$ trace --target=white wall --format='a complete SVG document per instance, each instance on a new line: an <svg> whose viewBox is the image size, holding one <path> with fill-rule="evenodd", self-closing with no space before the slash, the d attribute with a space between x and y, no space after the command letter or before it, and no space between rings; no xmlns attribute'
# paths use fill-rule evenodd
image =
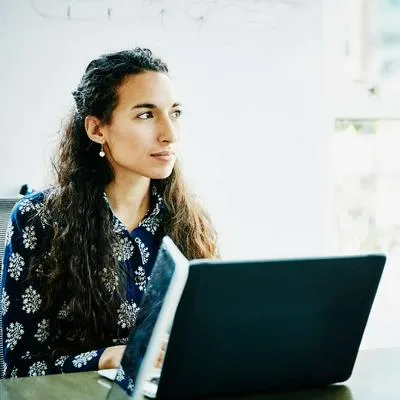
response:
<svg viewBox="0 0 400 400"><path fill-rule="evenodd" d="M115 19L110 22L67 21L61 8L69 4L106 4L108 0L77 1L57 0L33 0L39 8L63 16L59 19L41 18L26 0L2 0L0 6L0 197L14 195L25 181L38 189L46 184L50 153L61 119L72 102L71 92L75 87L89 60L103 53L137 45L148 46L167 60L174 78L180 90L185 107L184 163L189 180L211 213L219 231L222 253L225 257L253 258L319 254L324 252L331 211L327 198L331 188L326 158L330 129L325 119L332 111L330 94L330 90L323 92L323 87L331 88L335 63L332 45L335 36L334 19L338 8L336 0L326 0L324 22L331 38L324 47L322 41L322 0L298 0L299 7L285 8L279 1L263 2L235 0L193 1L195 8L191 8L189 0L144 0L131 3L146 5L145 17L137 18L133 10L115 9ZM379 347L397 344L399 321L397 315L384 311L393 308L393 299L398 290L392 283L392 275L385 275L363 342L363 347ZM155 11L168 6L163 26ZM202 25L194 21L204 13L206 22ZM264 12L255 12L263 3L265 7ZM116 4L131 0L112 0ZM242 8L235 7L233 3L242 4ZM323 68L324 59L328 68Z"/></svg>
<svg viewBox="0 0 400 400"><path fill-rule="evenodd" d="M117 20L96 22L43 18L24 0L2 0L0 7L0 128L2 144L0 148L0 195L14 195L25 181L38 189L46 184L50 152L61 119L72 102L71 92L75 87L89 60L105 52L138 45L149 47L165 58L182 95L186 110L183 160L190 182L211 213L219 231L222 254L226 257L252 258L314 254L322 252L325 221L323 213L323 147L327 133L321 116L322 84L322 21L321 0L298 0L298 6L265 6L262 12L254 12L259 2L241 2L243 9L221 0L227 7L216 8L219 2L207 2L207 9L185 13L176 11L183 5L179 0L151 2L153 8L167 7L167 18L163 26L158 19L135 20L135 15L124 15L119 11ZM34 2L44 10L56 0ZM206 21L202 26L193 21L204 11ZM67 2L58 0L64 7Z"/></svg>

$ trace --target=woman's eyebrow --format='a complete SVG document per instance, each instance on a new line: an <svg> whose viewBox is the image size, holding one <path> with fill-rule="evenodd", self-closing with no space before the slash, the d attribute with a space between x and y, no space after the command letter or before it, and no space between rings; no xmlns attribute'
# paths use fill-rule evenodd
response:
<svg viewBox="0 0 400 400"><path fill-rule="evenodd" d="M148 108L152 109L157 108L155 104L149 103L141 103L137 104L131 107L132 109L141 108Z"/></svg>
<svg viewBox="0 0 400 400"><path fill-rule="evenodd" d="M151 103L140 103L131 107L131 109L144 108L154 109L158 107L155 104ZM171 108L176 108L174 107L182 106L180 105L182 104L177 102L173 104Z"/></svg>

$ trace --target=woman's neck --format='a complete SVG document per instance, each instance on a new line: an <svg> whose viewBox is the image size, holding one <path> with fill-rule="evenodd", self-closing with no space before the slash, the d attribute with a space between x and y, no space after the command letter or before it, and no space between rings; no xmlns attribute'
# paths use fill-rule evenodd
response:
<svg viewBox="0 0 400 400"><path fill-rule="evenodd" d="M116 176L113 182L108 185L105 190L113 212L120 220L130 232L139 224L149 209L150 207L150 178L141 176L127 177Z"/></svg>

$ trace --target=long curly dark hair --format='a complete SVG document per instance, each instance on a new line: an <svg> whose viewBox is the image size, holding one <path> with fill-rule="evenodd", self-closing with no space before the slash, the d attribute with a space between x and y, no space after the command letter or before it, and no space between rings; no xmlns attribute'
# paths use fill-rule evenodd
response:
<svg viewBox="0 0 400 400"><path fill-rule="evenodd" d="M59 150L53 164L56 174L56 182L53 188L47 192L43 212L53 220L50 236L46 239L47 247L41 250L42 257L31 264L31 273L40 270L44 289L44 304L48 310L57 310L66 292L69 297L69 311L72 318L80 323L79 339L84 347L102 344L109 336L107 326L113 327L116 317L115 294L110 294L102 281L100 272L105 268L113 274L122 274L122 270L113 252L116 239L112 224L112 217L102 198L105 188L114 178L113 169L106 159L98 157L99 148L89 139L84 126L85 117L89 115L96 116L104 123L110 123L113 111L118 103L118 89L127 76L153 71L168 74L168 66L147 49L135 49L104 55L90 62L77 89L73 93L76 105L63 129ZM163 191L163 196L168 215L162 231L171 237L188 259L217 257L216 233L206 214L187 187L177 161L170 176L158 182ZM120 279L119 295L123 297L125 279ZM56 326L60 333L62 328Z"/></svg>

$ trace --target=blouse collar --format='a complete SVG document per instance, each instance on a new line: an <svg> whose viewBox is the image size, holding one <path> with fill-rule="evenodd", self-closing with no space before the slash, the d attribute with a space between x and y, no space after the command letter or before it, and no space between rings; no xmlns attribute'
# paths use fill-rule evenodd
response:
<svg viewBox="0 0 400 400"><path fill-rule="evenodd" d="M163 198L160 192L160 188L157 187L156 183L152 182L151 185L151 191L150 208L146 213L144 217L137 227L143 226L148 230L149 227L153 227L151 230L153 234L155 231L154 227L159 228L158 227L162 219L162 212L165 208ZM107 195L105 191L103 193L103 198L114 219L114 231L119 233L123 230L127 230L123 224L114 213Z"/></svg>

